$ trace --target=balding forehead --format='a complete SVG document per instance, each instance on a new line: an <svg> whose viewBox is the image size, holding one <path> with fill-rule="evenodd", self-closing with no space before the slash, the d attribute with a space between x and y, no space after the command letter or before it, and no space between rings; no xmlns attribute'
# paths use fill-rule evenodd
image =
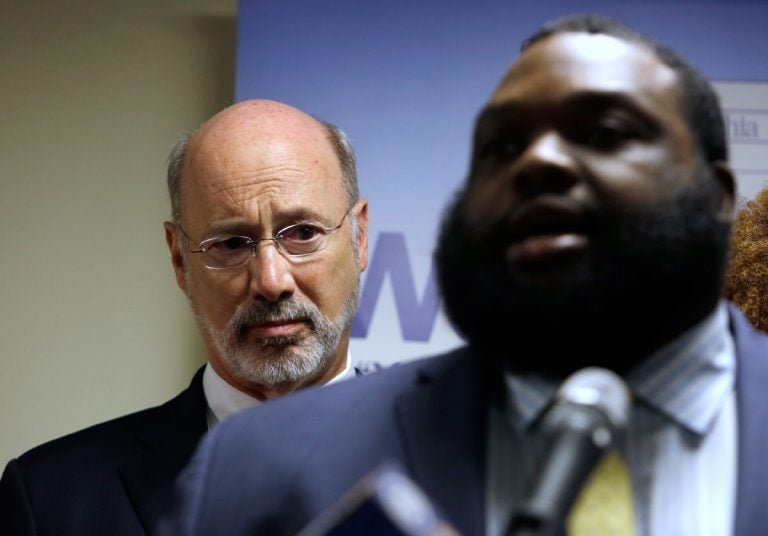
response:
<svg viewBox="0 0 768 536"><path fill-rule="evenodd" d="M185 210L190 202L207 204L220 202L216 192L236 192L239 188L251 192L242 198L258 196L270 190L269 185L281 184L279 196L287 201L294 192L305 191L304 186L319 180L329 194L344 200L345 195L341 165L324 125L310 116L291 107L277 103L260 101L240 103L214 116L193 135L185 158L180 200Z"/></svg>
<svg viewBox="0 0 768 536"><path fill-rule="evenodd" d="M249 100L234 105L218 113L200 127L191 139L191 146L209 140L220 141L224 143L257 143L264 139L275 139L299 140L317 143L327 137L324 126L313 117L293 107L273 101L263 100Z"/></svg>
<svg viewBox="0 0 768 536"><path fill-rule="evenodd" d="M295 108L278 102L261 100L253 100L239 103L224 110L213 117L198 129L190 141L186 166L215 166L237 164L236 160L242 157L244 151L250 152L251 156L272 151L285 152L297 151L314 153L319 157L335 157L334 149L329 140L325 126L311 116Z"/></svg>

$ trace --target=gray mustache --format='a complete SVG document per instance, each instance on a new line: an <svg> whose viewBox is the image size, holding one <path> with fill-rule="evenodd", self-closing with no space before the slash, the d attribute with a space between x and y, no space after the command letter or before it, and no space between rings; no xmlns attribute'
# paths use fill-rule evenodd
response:
<svg viewBox="0 0 768 536"><path fill-rule="evenodd" d="M301 320L306 322L311 330L315 331L320 319L319 311L315 307L293 300L274 302L254 302L246 309L239 309L231 321L236 333L242 334L253 325L268 322L291 321Z"/></svg>

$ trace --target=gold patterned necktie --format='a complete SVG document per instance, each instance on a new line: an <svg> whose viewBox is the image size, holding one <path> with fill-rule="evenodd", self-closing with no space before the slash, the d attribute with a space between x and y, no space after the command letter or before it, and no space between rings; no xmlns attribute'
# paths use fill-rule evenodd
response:
<svg viewBox="0 0 768 536"><path fill-rule="evenodd" d="M631 485L627 465L614 449L604 456L583 487L567 519L568 536L630 536L635 534L635 524Z"/></svg>

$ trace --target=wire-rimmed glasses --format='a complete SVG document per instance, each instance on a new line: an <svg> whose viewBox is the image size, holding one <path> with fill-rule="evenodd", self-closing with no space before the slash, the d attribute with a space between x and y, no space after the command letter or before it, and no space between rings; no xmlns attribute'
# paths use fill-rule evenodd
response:
<svg viewBox="0 0 768 536"><path fill-rule="evenodd" d="M254 239L247 236L222 234L200 241L197 249L188 248L188 252L201 254L202 263L208 268L213 270L238 268L245 265L251 257L256 255L256 249L261 242L272 241L283 256L289 259L306 257L324 248L331 234L342 226L344 219L350 214L348 209L337 226L327 228L317 223L311 222L304 222L290 225L280 230L272 237ZM190 244L194 242L179 223L179 228Z"/></svg>

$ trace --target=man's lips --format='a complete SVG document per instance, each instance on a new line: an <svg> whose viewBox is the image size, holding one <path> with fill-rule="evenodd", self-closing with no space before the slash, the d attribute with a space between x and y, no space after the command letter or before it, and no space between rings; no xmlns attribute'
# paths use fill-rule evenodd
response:
<svg viewBox="0 0 768 536"><path fill-rule="evenodd" d="M542 197L526 203L513 213L506 223L510 244L507 250L508 261L515 263L534 263L554 261L560 258L569 257L583 252L588 247L587 224L587 215L583 206L567 199L551 197Z"/></svg>
<svg viewBox="0 0 768 536"><path fill-rule="evenodd" d="M263 337L273 337L293 335L305 327L306 323L305 320L298 319L294 320L286 320L268 321L250 325L248 329L253 334Z"/></svg>

